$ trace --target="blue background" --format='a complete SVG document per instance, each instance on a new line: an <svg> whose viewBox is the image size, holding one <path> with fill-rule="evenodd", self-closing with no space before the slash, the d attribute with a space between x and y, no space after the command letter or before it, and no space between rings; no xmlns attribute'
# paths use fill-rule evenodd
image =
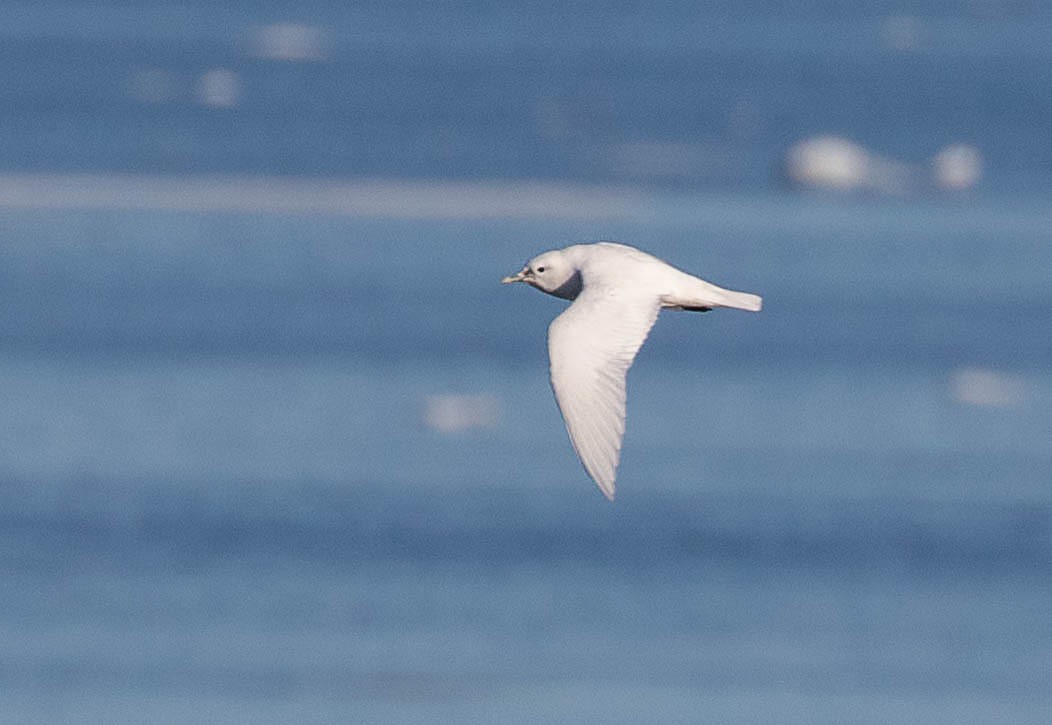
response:
<svg viewBox="0 0 1052 725"><path fill-rule="evenodd" d="M1052 16L1037 2L915 3L626 3L224 3L5 3L0 9L0 721L11 722L573 722L1046 723L1052 720L1052 243ZM629 415L616 504L607 503L576 462L548 387L544 331L564 302L498 282L540 250L603 238L634 244L719 284L764 295L763 313L663 314L629 376ZM784 161L794 144L819 136L842 136L910 180L899 188L803 189L789 182ZM977 185L953 192L932 182L931 159L950 144L968 144L982 159Z"/></svg>

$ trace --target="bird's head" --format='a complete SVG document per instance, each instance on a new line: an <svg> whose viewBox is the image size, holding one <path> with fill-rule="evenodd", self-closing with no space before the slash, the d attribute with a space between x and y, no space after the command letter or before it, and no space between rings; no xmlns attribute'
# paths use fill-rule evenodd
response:
<svg viewBox="0 0 1052 725"><path fill-rule="evenodd" d="M524 282L546 293L566 299L575 299L581 290L581 277L576 267L562 250L553 250L532 258L518 273L501 279L503 283Z"/></svg>

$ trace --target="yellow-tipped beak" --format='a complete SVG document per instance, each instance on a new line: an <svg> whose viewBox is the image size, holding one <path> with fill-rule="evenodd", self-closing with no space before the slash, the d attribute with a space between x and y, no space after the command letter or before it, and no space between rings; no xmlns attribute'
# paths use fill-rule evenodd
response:
<svg viewBox="0 0 1052 725"><path fill-rule="evenodd" d="M514 275L504 277L501 281L506 284L524 281L526 279L528 271L528 267L523 269Z"/></svg>

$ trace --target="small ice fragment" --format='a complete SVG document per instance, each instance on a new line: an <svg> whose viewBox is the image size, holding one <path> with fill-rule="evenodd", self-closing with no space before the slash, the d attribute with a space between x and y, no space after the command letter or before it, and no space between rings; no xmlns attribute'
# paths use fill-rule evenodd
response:
<svg viewBox="0 0 1052 725"><path fill-rule="evenodd" d="M252 41L255 54L260 57L274 60L293 61L314 61L324 58L324 34L321 28L293 23L276 23L259 28L255 31Z"/></svg>
<svg viewBox="0 0 1052 725"><path fill-rule="evenodd" d="M240 98L240 83L237 74L227 68L212 69L201 76L198 87L198 98L204 105L215 108L227 108L235 106Z"/></svg>
<svg viewBox="0 0 1052 725"><path fill-rule="evenodd" d="M957 402L974 406L1006 408L1020 405L1023 400L1023 386L1017 378L991 370L975 368L963 368L953 372L950 379L950 395Z"/></svg>
<svg viewBox="0 0 1052 725"><path fill-rule="evenodd" d="M910 16L897 15L886 18L882 26L881 33L884 44L890 49L898 51L908 51L915 50L920 46L921 36L921 25L917 18Z"/></svg>
<svg viewBox="0 0 1052 725"><path fill-rule="evenodd" d="M500 402L493 396L485 395L439 394L427 396L423 414L423 421L427 427L441 433L452 434L474 429L482 429L493 428L498 424L500 416Z"/></svg>
<svg viewBox="0 0 1052 725"><path fill-rule="evenodd" d="M846 190L858 189L866 185L870 170L870 156L865 150L855 143L842 138L830 136L819 136L801 141L788 150L786 161L786 171L791 181L798 185L806 187Z"/></svg>
<svg viewBox="0 0 1052 725"><path fill-rule="evenodd" d="M955 191L974 187L978 182L982 173L982 159L980 153L975 147L964 144L955 144L942 149L935 157L933 161L935 183L940 189Z"/></svg>

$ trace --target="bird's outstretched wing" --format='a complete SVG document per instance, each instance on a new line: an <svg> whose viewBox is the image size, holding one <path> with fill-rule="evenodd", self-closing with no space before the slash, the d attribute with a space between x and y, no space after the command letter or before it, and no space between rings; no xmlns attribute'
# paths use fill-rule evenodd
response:
<svg viewBox="0 0 1052 725"><path fill-rule="evenodd" d="M616 473L625 426L626 374L658 316L660 305L659 299L628 294L620 290L600 287L585 289L568 309L551 322L548 337L551 384L574 448L586 470L607 497L614 499Z"/></svg>

